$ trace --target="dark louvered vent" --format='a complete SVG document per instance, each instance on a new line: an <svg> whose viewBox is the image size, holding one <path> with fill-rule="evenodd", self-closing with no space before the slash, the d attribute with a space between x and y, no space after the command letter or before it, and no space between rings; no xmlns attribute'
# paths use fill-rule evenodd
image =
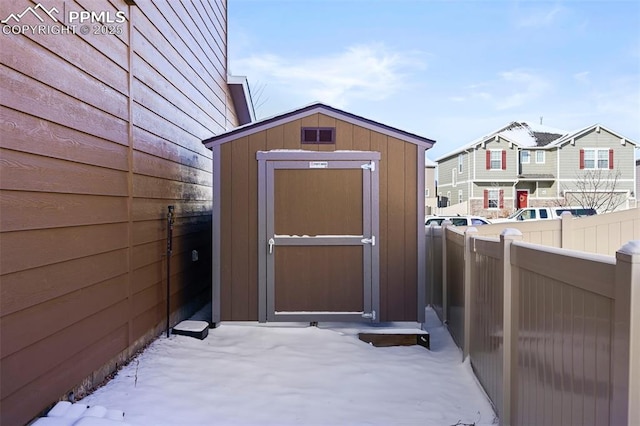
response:
<svg viewBox="0 0 640 426"><path fill-rule="evenodd" d="M301 140L302 144L335 144L335 128L331 127L303 127L301 133Z"/></svg>

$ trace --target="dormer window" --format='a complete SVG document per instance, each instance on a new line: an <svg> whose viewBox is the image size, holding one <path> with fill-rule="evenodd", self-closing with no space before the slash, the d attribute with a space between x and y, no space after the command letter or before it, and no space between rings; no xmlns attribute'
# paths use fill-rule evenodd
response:
<svg viewBox="0 0 640 426"><path fill-rule="evenodd" d="M303 127L301 130L301 144L335 144L335 127Z"/></svg>

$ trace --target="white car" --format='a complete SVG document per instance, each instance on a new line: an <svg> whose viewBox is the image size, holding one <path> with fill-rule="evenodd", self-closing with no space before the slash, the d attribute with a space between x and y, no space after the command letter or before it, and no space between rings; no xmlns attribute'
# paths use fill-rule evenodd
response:
<svg viewBox="0 0 640 426"><path fill-rule="evenodd" d="M488 224L492 223L484 217L476 216L462 216L458 215L456 216L431 216L426 218L425 225L428 226L434 223L440 226L443 221L447 220L451 221L454 226L475 226Z"/></svg>

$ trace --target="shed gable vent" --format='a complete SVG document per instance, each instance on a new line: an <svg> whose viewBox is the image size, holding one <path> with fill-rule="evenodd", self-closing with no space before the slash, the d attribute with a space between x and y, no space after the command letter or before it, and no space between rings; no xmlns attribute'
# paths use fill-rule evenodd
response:
<svg viewBox="0 0 640 426"><path fill-rule="evenodd" d="M301 140L302 144L335 144L335 127L303 127L301 131Z"/></svg>

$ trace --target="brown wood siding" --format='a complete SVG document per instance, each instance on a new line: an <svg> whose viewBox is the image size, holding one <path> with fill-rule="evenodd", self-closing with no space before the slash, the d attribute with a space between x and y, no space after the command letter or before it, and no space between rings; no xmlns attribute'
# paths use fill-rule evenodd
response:
<svg viewBox="0 0 640 426"><path fill-rule="evenodd" d="M0 424L24 424L95 371L123 353L131 353L164 326L166 298L166 205L176 205L171 281L173 322L210 299L212 167L211 152L202 146L201 141L237 124L226 82L226 1L204 2L141 2L130 9L123 0L68 3L89 10L125 11L128 19L122 35L3 35L0 64L0 188L2 247L0 254ZM1 3L0 16L21 12L33 3L25 0ZM199 261L191 262L191 250L199 251Z"/></svg>
<svg viewBox="0 0 640 426"><path fill-rule="evenodd" d="M257 167L256 152L260 150L287 149L324 150L355 150L378 151L383 156L379 164L380 182L380 236L380 297L381 321L417 321L417 204L419 195L417 191L417 147L413 144L337 119L317 113L221 145L221 316L222 320L256 321L258 317L257 218ZM336 145L301 145L301 127L336 127Z"/></svg>

